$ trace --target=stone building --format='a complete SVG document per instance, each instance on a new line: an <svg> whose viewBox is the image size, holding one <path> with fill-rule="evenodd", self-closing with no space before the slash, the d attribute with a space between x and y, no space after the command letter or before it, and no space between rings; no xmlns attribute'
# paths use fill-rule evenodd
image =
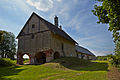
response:
<svg viewBox="0 0 120 80"><path fill-rule="evenodd" d="M75 46L76 48L77 57L81 59L91 60L95 60L96 58L94 54L87 49L83 47L75 45L77 46Z"/></svg>
<svg viewBox="0 0 120 80"><path fill-rule="evenodd" d="M67 33L63 31L61 26L59 26L58 18L56 15L54 19L54 24L51 23L47 21L35 13L32 13L32 14L20 32L17 37L18 41L18 45L17 58L17 64L23 64L23 55L27 54L29 56L30 60L30 64L40 64L51 61L53 59L59 58L61 56L71 56L75 57L77 56L75 50L75 45L78 43L70 37Z"/></svg>

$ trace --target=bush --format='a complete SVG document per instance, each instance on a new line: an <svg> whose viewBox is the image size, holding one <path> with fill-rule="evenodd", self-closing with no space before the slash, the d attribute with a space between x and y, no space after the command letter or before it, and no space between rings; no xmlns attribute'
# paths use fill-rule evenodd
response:
<svg viewBox="0 0 120 80"><path fill-rule="evenodd" d="M119 67L120 65L120 56L114 55L110 54L112 55L108 55L109 59L109 62L113 65L117 67Z"/></svg>
<svg viewBox="0 0 120 80"><path fill-rule="evenodd" d="M108 59L108 57L106 56L97 56L97 60L103 60L104 61Z"/></svg>
<svg viewBox="0 0 120 80"><path fill-rule="evenodd" d="M11 66L15 65L15 61L12 60L8 58L1 58L0 61L0 66Z"/></svg>

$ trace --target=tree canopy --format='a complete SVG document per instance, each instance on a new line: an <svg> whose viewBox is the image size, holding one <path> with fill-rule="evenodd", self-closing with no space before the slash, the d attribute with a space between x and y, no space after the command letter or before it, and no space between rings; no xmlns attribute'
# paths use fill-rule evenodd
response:
<svg viewBox="0 0 120 80"><path fill-rule="evenodd" d="M98 20L97 23L109 24L109 31L113 32L114 43L115 42L116 43L120 41L120 0L95 0L102 4L103 5L96 5L94 6L94 10L92 10L93 14L98 17L99 22Z"/></svg>
<svg viewBox="0 0 120 80"><path fill-rule="evenodd" d="M14 34L10 32L3 31L3 39L1 43L0 44L0 56L3 58L9 58L14 59L14 55L16 54L16 43Z"/></svg>
<svg viewBox="0 0 120 80"><path fill-rule="evenodd" d="M2 34L3 36L3 31L0 31L0 44L3 38Z"/></svg>
<svg viewBox="0 0 120 80"><path fill-rule="evenodd" d="M117 57L114 57L118 60L120 60L120 0L95 0L99 3L101 4L97 5L94 5L94 10L92 10L93 14L98 17L98 19L97 23L108 24L110 25L108 27L110 28L108 30L112 32L114 41L115 43L115 55L113 55Z"/></svg>

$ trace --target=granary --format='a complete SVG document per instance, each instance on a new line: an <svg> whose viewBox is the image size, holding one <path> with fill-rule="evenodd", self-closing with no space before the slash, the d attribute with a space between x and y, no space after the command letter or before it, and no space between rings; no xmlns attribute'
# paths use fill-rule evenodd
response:
<svg viewBox="0 0 120 80"><path fill-rule="evenodd" d="M91 60L95 60L96 58L94 54L87 49L83 47L77 45L75 46L76 48L77 57L81 59Z"/></svg>
<svg viewBox="0 0 120 80"><path fill-rule="evenodd" d="M28 20L20 32L17 37L18 41L18 45L17 58L17 63L19 64L23 64L23 55L27 54L29 56L30 60L30 64L40 64L51 61L53 59L59 58L61 56L71 56L76 57L75 46L78 43L70 37L67 33L63 31L61 26L59 26L58 18L56 15L54 19L54 24L51 23L47 21L41 17L39 16L35 13L33 13Z"/></svg>
<svg viewBox="0 0 120 80"><path fill-rule="evenodd" d="M23 64L23 57L26 53L28 55L30 60L30 64L40 64L51 61L51 60L66 56L67 57L71 56L73 57L77 57L76 49L76 45L79 44L73 39L65 32L62 30L62 26L59 26L59 23L58 18L56 15L54 19L54 24L51 23L41 17L35 13L33 12L32 14L20 32L17 37L18 41L18 45L17 58L17 64Z"/></svg>

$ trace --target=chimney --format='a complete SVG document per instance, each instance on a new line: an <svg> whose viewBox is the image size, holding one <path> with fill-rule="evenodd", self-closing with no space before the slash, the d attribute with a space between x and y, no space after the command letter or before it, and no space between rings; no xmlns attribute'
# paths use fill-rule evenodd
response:
<svg viewBox="0 0 120 80"><path fill-rule="evenodd" d="M59 27L58 26L58 18L59 17L55 16L54 21L55 26Z"/></svg>
<svg viewBox="0 0 120 80"><path fill-rule="evenodd" d="M59 28L62 30L62 26L60 24Z"/></svg>

